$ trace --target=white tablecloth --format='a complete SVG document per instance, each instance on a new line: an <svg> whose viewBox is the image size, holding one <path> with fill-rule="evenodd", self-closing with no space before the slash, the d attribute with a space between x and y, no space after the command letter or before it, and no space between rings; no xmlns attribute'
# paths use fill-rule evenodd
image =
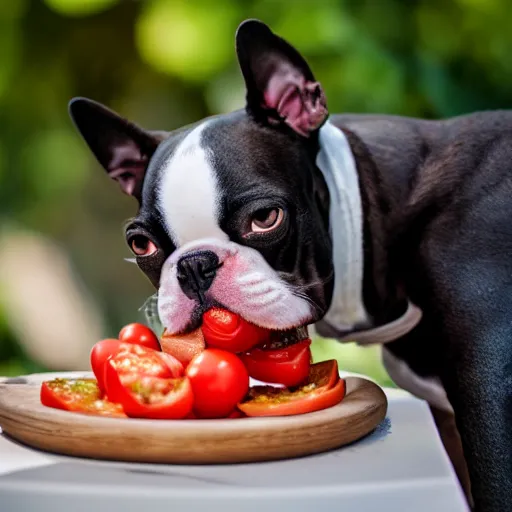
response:
<svg viewBox="0 0 512 512"><path fill-rule="evenodd" d="M52 455L28 448L0 435L0 512L32 511L45 512L126 512L146 510L166 510L192 512L214 509L224 512L324 511L365 512L401 511L414 512L464 512L468 510L457 480L442 446L427 405L402 391L385 389L389 402L388 416L372 435L350 446L326 453L299 459L264 463L211 466L192 466L133 464L96 461Z"/></svg>

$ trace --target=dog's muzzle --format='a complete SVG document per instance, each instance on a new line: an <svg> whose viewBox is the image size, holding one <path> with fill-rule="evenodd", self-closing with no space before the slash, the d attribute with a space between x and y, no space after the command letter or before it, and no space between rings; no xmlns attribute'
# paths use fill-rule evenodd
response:
<svg viewBox="0 0 512 512"><path fill-rule="evenodd" d="M215 278L220 265L218 256L212 251L208 250L204 250L187 253L180 258L177 263L177 272L176 276L181 289L186 296L193 300L197 300L201 305L205 303L205 293L211 286Z"/></svg>

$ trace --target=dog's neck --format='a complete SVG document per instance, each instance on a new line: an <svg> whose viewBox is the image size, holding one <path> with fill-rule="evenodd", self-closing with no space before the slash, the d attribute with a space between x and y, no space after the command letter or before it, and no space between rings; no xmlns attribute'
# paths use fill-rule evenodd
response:
<svg viewBox="0 0 512 512"><path fill-rule="evenodd" d="M325 179L330 194L330 228L333 244L333 260L335 280L331 306L317 327L320 334L344 340L356 341L362 344L387 343L402 336L414 328L421 318L421 311L408 301L390 274L386 251L388 234L384 227L384 212L375 210L386 209L385 199L378 196L384 192L378 189L379 180L375 176L376 170L370 157L359 139L349 132L338 128L328 121L320 130L317 164Z"/></svg>
<svg viewBox="0 0 512 512"><path fill-rule="evenodd" d="M332 243L334 274L334 287L330 308L324 317L325 321L340 331L351 331L362 326L367 327L370 321L363 299L363 210L359 185L359 179L353 154L347 139L342 131L327 121L319 131L319 150L316 163L322 173L329 191L330 201L329 221Z"/></svg>

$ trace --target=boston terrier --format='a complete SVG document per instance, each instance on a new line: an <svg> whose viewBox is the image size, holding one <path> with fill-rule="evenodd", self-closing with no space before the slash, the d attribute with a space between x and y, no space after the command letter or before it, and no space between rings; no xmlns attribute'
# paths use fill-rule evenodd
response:
<svg viewBox="0 0 512 512"><path fill-rule="evenodd" d="M169 333L181 333L199 326L203 311L218 304L265 328L288 331L314 324L318 334L343 340L382 344L384 364L395 383L429 402L444 443L468 498L479 512L512 511L512 152L512 112L494 111L435 121L380 115L329 115L324 90L299 52L259 21L249 20L241 24L236 34L236 51L246 86L246 107L241 111L215 116L171 132L147 131L92 100L77 98L70 102L71 118L99 162L125 193L138 200L138 213L126 227L126 238L138 265L157 290L158 315Z"/></svg>

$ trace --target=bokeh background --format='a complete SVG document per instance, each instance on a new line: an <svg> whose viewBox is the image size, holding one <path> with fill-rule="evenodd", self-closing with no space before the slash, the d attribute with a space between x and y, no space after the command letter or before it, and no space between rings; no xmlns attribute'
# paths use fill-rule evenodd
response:
<svg viewBox="0 0 512 512"><path fill-rule="evenodd" d="M101 338L114 336L125 323L144 319L138 309L154 290L135 266L123 260L130 255L123 238L122 224L135 213L135 202L121 194L96 163L73 128L67 114L67 101L74 96L87 96L104 103L146 128L170 130L208 115L243 107L244 92L234 52L234 31L244 18L257 17L301 49L326 91L331 112L372 112L440 118L482 109L509 108L512 104L512 18L509 0L81 0L1 0L0 5L0 376L45 370L87 369L89 348ZM344 369L366 373L385 385L391 383L380 364L378 349L361 349L350 344L341 346L332 340L314 340L316 358L336 357Z"/></svg>

